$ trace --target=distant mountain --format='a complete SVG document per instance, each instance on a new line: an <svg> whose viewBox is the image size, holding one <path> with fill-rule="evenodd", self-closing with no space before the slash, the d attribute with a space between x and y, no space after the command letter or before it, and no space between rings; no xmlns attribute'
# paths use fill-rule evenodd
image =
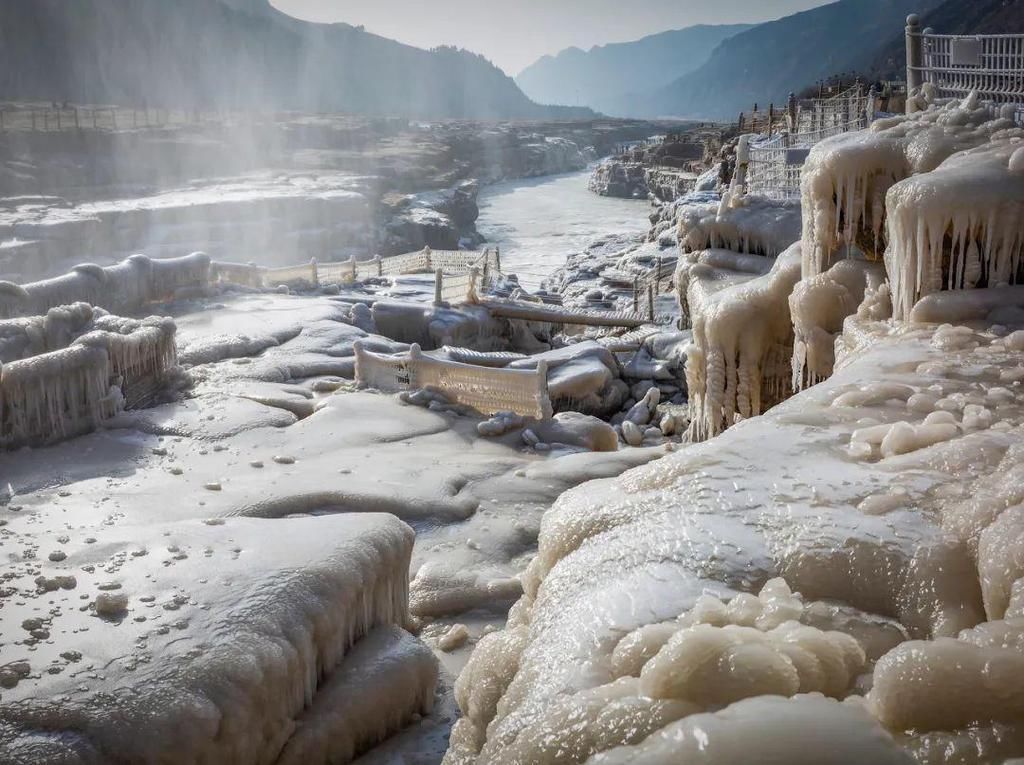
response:
<svg viewBox="0 0 1024 765"><path fill-rule="evenodd" d="M592 117L590 110L540 106L530 100L507 75L481 56L449 47L426 51L383 38L346 24L316 24L297 20L274 9L267 0L0 0L0 99L33 100L197 108L333 111L418 118L525 119Z"/></svg>
<svg viewBox="0 0 1024 765"><path fill-rule="evenodd" d="M632 42L596 46L587 51L571 47L554 56L544 56L517 76L516 82L529 97L539 102L584 105L609 114L622 112L626 94L657 89L698 68L722 41L749 29L751 25L702 25L655 34Z"/></svg>
<svg viewBox="0 0 1024 765"><path fill-rule="evenodd" d="M877 54L880 42L889 40L904 28L906 16L913 12L925 12L939 4L939 0L840 0L834 3L760 25L724 41L701 67L659 90L633 98L627 110L633 116L672 116L714 119L733 119L756 103L765 107L771 102L782 106L790 92L798 91L820 79L847 72L868 70ZM949 0L960 5L973 4L977 0Z"/></svg>
<svg viewBox="0 0 1024 765"><path fill-rule="evenodd" d="M940 34L1024 34L1024 0L947 0L940 5L922 16L922 28L932 28ZM905 33L892 36L891 40L876 55L872 69L873 76L879 79L904 78L906 70Z"/></svg>

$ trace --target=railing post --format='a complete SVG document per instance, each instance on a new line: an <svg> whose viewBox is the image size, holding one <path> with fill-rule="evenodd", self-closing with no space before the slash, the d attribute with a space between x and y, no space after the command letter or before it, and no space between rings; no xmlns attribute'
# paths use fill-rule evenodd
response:
<svg viewBox="0 0 1024 765"><path fill-rule="evenodd" d="M653 323L655 318L654 293L652 285L648 285L647 291L648 313L648 320Z"/></svg>
<svg viewBox="0 0 1024 765"><path fill-rule="evenodd" d="M733 187L745 192L749 167L749 135L745 135L740 136L737 146L736 153L736 166L733 179Z"/></svg>
<svg viewBox="0 0 1024 765"><path fill-rule="evenodd" d="M913 100L909 97L915 90L919 92L923 84L923 39L921 35L920 19L917 14L912 14L907 17L906 34L906 72L908 97L907 104L907 112L911 113Z"/></svg>
<svg viewBox="0 0 1024 765"><path fill-rule="evenodd" d="M431 260L431 248L427 245L423 248L422 253L424 254L426 261L426 267L428 271L431 270L432 265Z"/></svg>
<svg viewBox="0 0 1024 765"><path fill-rule="evenodd" d="M383 277L383 271L382 258L378 253L375 257L377 268L377 277Z"/></svg>
<svg viewBox="0 0 1024 765"><path fill-rule="evenodd" d="M639 279L636 277L634 277L633 282L633 313L636 314L639 312Z"/></svg>
<svg viewBox="0 0 1024 765"><path fill-rule="evenodd" d="M470 273L470 278L466 298L466 302L473 304L479 302L478 282L480 273L478 267L472 266Z"/></svg>
<svg viewBox="0 0 1024 765"><path fill-rule="evenodd" d="M663 266L662 256L657 256L656 265L655 289L660 295L660 284L662 277L662 264Z"/></svg>
<svg viewBox="0 0 1024 765"><path fill-rule="evenodd" d="M788 112L790 131L794 133L798 131L798 123L797 100L795 93L790 92L788 99Z"/></svg>
<svg viewBox="0 0 1024 765"><path fill-rule="evenodd" d="M772 102L769 109L768 124L768 137L771 138L773 133L774 113L774 105Z"/></svg>
<svg viewBox="0 0 1024 765"><path fill-rule="evenodd" d="M435 269L435 286L434 305L439 307L442 303L443 273L441 269Z"/></svg>

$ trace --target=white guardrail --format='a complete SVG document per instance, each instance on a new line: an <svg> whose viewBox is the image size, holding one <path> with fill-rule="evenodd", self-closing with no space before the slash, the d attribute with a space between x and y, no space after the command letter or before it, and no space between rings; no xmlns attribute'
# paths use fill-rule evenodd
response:
<svg viewBox="0 0 1024 765"><path fill-rule="evenodd" d="M753 135L742 136L737 151L737 161L746 192L775 199L798 199L800 195L800 180L803 165L812 147L821 141L832 136L867 128L873 118L874 94L859 84L831 98L813 99L801 105L794 122L797 129L764 139Z"/></svg>
<svg viewBox="0 0 1024 765"><path fill-rule="evenodd" d="M1024 104L1024 35L944 35L935 33L932 29L921 29L919 16L913 14L907 18L906 35L908 93L919 90L927 84L932 87L936 98L963 98L974 92L981 100L999 104Z"/></svg>
<svg viewBox="0 0 1024 765"><path fill-rule="evenodd" d="M451 402L470 407L486 415L507 412L545 420L553 415L548 391L546 362L540 361L536 370L485 367L432 358L424 355L419 346L414 344L407 355L389 356L368 352L358 340L355 344L355 372L357 384L363 388L371 388L388 393L414 389L431 389L443 393Z"/></svg>

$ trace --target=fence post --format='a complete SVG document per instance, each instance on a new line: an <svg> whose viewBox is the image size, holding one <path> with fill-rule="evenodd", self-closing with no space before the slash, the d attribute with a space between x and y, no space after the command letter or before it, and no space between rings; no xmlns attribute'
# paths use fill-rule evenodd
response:
<svg viewBox="0 0 1024 765"><path fill-rule="evenodd" d="M383 271L382 258L378 253L375 257L377 268L377 274L378 278L383 277Z"/></svg>
<svg viewBox="0 0 1024 765"><path fill-rule="evenodd" d="M797 100L795 93L790 92L787 105L789 120L790 132L798 132L798 123Z"/></svg>
<svg viewBox="0 0 1024 765"><path fill-rule="evenodd" d="M633 279L633 313L635 314L639 312L639 280L636 276Z"/></svg>
<svg viewBox="0 0 1024 765"><path fill-rule="evenodd" d="M663 263L662 256L658 255L656 263L655 289L660 295L660 284L662 277L662 267Z"/></svg>
<svg viewBox="0 0 1024 765"><path fill-rule="evenodd" d="M733 179L732 187L745 192L749 167L749 135L741 135L738 142L736 152L736 166Z"/></svg>
<svg viewBox="0 0 1024 765"><path fill-rule="evenodd" d="M467 303L474 304L479 302L478 282L480 274L479 267L473 266L470 272L470 278L466 298Z"/></svg>
<svg viewBox="0 0 1024 765"><path fill-rule="evenodd" d="M351 272L351 283L355 283L357 280L357 266L355 256L354 254L350 256L349 263L350 268Z"/></svg>
<svg viewBox="0 0 1024 765"><path fill-rule="evenodd" d="M431 256L432 252L430 246L426 244L422 251L425 256L426 260L426 267L428 271L432 268Z"/></svg>
<svg viewBox="0 0 1024 765"><path fill-rule="evenodd" d="M774 108L774 104L772 102L769 109L768 124L768 137L771 138L773 133L774 114L775 114Z"/></svg>
<svg viewBox="0 0 1024 765"><path fill-rule="evenodd" d="M906 72L908 96L923 86L923 73L921 69L923 65L923 40L921 36L920 19L917 14L912 14L907 17L906 36ZM912 102L908 97L907 106L907 111L910 112Z"/></svg>
<svg viewBox="0 0 1024 765"><path fill-rule="evenodd" d="M653 323L655 318L654 296L653 285L648 285L647 291L648 313L649 321Z"/></svg>
<svg viewBox="0 0 1024 765"><path fill-rule="evenodd" d="M435 286L434 305L439 307L442 303L443 273L441 269L435 269Z"/></svg>

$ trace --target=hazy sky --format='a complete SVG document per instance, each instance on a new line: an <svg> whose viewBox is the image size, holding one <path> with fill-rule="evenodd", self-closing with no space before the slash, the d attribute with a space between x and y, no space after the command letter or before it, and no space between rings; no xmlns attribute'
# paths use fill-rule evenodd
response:
<svg viewBox="0 0 1024 765"><path fill-rule="evenodd" d="M483 54L513 76L544 54L554 53L571 46L587 49L597 44L632 40L656 32L703 23L759 22L825 4L826 0L270 0L278 8L294 16L315 21L342 21L355 25L365 25L369 31L424 48L450 43Z"/></svg>

